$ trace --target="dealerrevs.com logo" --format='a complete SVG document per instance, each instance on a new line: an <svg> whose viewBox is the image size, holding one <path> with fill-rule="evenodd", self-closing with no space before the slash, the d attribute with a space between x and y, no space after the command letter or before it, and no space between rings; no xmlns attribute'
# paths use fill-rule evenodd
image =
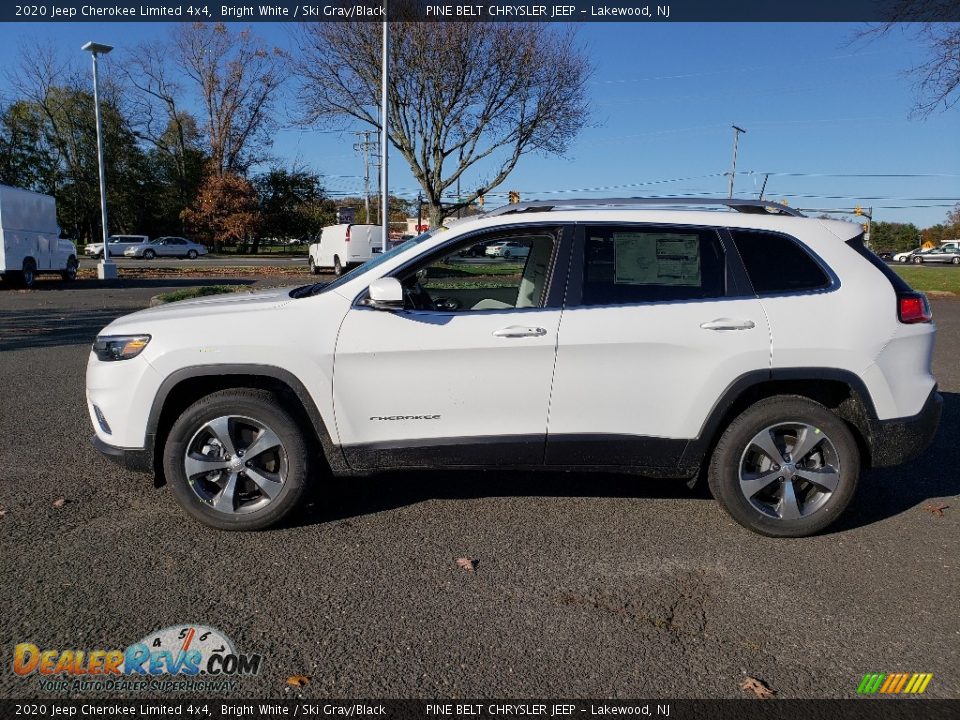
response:
<svg viewBox="0 0 960 720"><path fill-rule="evenodd" d="M231 640L215 628L194 624L168 626L123 649L42 649L33 643L20 643L14 648L13 669L18 676L38 676L42 691L172 691L224 692L236 690L239 686L238 677L259 674L262 655L237 653Z"/></svg>

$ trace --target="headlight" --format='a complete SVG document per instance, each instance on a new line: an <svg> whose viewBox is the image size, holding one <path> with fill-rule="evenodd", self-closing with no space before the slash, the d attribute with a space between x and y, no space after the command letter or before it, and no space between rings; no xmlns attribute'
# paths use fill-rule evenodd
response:
<svg viewBox="0 0 960 720"><path fill-rule="evenodd" d="M132 335L130 336L98 336L93 343L93 351L101 361L112 361L129 359L138 355L146 346L151 339L151 335Z"/></svg>

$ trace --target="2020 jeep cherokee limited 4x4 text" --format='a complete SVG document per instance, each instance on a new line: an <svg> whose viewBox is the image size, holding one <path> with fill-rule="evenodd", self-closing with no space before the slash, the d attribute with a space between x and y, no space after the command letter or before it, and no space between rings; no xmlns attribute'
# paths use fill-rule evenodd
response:
<svg viewBox="0 0 960 720"><path fill-rule="evenodd" d="M929 445L939 420L941 402L930 367L935 330L927 302L865 248L858 225L803 217L797 212L759 201L662 201L673 209L657 209L643 200L517 204L408 241L332 283L171 304L120 317L97 336L87 369L87 399L99 449L130 467L162 475L189 514L219 529L257 529L276 523L295 507L308 485L329 473L362 475L393 468L442 467L546 468L623 471L691 479L704 474L714 495L737 522L761 534L796 537L819 531L835 520L853 497L861 470L908 461ZM520 244L528 251L511 263L460 258L462 249L500 241Z"/></svg>

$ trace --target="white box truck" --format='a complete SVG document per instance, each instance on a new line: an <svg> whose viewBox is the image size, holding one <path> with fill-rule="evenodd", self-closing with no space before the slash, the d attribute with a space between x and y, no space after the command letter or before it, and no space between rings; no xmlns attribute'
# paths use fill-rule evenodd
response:
<svg viewBox="0 0 960 720"><path fill-rule="evenodd" d="M11 282L31 287L40 273L59 273L64 280L72 280L76 277L78 262L76 248L73 242L61 238L61 231L57 223L55 197L0 184L0 274L5 282Z"/></svg>
<svg viewBox="0 0 960 720"><path fill-rule="evenodd" d="M338 224L323 228L319 242L311 244L309 248L309 261L311 272L318 275L322 269L333 269L334 274L341 275L346 269L366 262L382 251L382 228L378 225L354 224Z"/></svg>

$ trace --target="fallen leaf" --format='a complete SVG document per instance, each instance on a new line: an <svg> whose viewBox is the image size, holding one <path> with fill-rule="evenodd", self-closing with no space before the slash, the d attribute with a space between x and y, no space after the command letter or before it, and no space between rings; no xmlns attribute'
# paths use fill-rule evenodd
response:
<svg viewBox="0 0 960 720"><path fill-rule="evenodd" d="M0 506L0 519L2 519L4 518L6 513L6 509L4 507Z"/></svg>
<svg viewBox="0 0 960 720"><path fill-rule="evenodd" d="M66 504L66 500L63 496L53 501L52 506L55 508L62 508Z"/></svg>
<svg viewBox="0 0 960 720"><path fill-rule="evenodd" d="M310 680L310 676L300 675L295 675L287 678L287 685L297 688L301 688L309 684Z"/></svg>
<svg viewBox="0 0 960 720"><path fill-rule="evenodd" d="M472 572L475 568L478 563L479 562L475 560L467 557L461 557L456 560L456 565L463 570L468 572Z"/></svg>
<svg viewBox="0 0 960 720"><path fill-rule="evenodd" d="M924 509L933 515L938 516L944 516L944 510L948 509L951 506L944 504L928 504Z"/></svg>
<svg viewBox="0 0 960 720"><path fill-rule="evenodd" d="M776 693L765 682L757 678L750 676L746 676L739 686L742 690L753 693L758 699L771 699Z"/></svg>

